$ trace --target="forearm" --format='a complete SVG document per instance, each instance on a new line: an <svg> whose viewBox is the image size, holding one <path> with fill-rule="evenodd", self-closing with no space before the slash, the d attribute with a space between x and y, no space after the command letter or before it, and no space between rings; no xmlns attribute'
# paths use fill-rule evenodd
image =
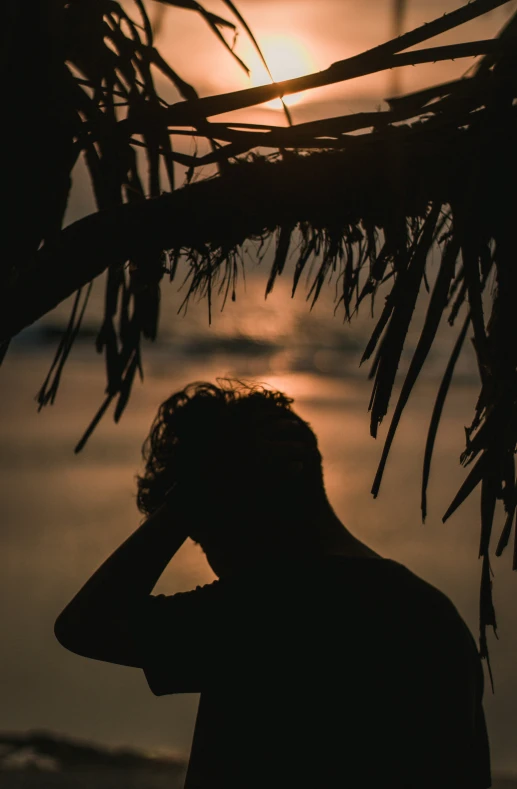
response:
<svg viewBox="0 0 517 789"><path fill-rule="evenodd" d="M186 539L186 532L180 521L173 522L168 511L160 510L149 518L126 539L97 570L84 585L70 603L96 607L118 601L131 600L150 594L169 562Z"/></svg>
<svg viewBox="0 0 517 789"><path fill-rule="evenodd" d="M167 506L158 511L148 519L127 539L112 554L89 579L62 612L56 621L55 632L58 639L62 644L73 651L85 654L83 645L95 640L97 633L104 633L129 619L136 605L151 592L171 559L186 539L187 533L180 517L174 518L169 501Z"/></svg>

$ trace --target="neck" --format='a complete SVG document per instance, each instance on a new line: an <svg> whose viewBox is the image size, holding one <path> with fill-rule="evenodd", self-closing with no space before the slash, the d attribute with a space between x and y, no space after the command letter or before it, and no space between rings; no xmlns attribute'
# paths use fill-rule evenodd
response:
<svg viewBox="0 0 517 789"><path fill-rule="evenodd" d="M315 554L315 553L343 555L359 555L378 556L374 552L351 533L339 519L326 498L320 504L302 518L293 519L292 523L279 524L278 533L283 532L286 537L286 549L288 553L298 552Z"/></svg>

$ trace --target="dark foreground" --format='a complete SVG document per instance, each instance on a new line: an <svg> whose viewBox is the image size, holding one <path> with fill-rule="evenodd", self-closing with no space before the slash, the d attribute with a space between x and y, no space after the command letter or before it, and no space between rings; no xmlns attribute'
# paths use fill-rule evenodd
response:
<svg viewBox="0 0 517 789"><path fill-rule="evenodd" d="M182 789L186 772L186 761L180 758L151 756L141 751L126 749L111 749L42 732L16 733L0 733L0 789ZM491 789L517 789L517 776L495 775Z"/></svg>
<svg viewBox="0 0 517 789"><path fill-rule="evenodd" d="M0 789L73 789L152 789L179 789L183 786L186 770L186 761L180 758L151 756L141 751L126 749L111 749L42 732L23 733L0 733Z"/></svg>

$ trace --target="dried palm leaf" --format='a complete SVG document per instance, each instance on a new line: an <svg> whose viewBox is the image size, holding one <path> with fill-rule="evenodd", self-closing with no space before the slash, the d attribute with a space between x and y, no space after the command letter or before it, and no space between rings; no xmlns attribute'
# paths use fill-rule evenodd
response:
<svg viewBox="0 0 517 789"><path fill-rule="evenodd" d="M425 519L432 452L442 410L458 356L471 325L482 387L461 462L474 465L445 516L449 515L481 484L481 555L480 644L482 657L488 657L486 629L496 623L492 601L489 553L497 502L501 499L506 515L496 552L499 556L509 541L517 507L514 453L517 447L517 341L514 316L517 270L514 265L511 235L517 204L514 186L517 175L517 99L516 14L496 39L411 49L502 5L509 0L475 0L446 15L316 74L219 96L200 97L158 53L143 0L134 0L139 22L115 0L72 0L38 5L30 19L21 21L15 0L8 0L8 23L15 45L6 48L3 71L13 76L6 88L7 104L18 109L8 130L8 180L13 210L6 229L7 250L17 243L18 257L4 256L0 318L0 348L4 354L11 337L77 291L76 304L49 376L40 393L40 403L52 402L85 305L82 294L96 276L108 269L104 318L96 343L107 359L107 397L76 450L80 450L113 400L117 421L126 407L136 373L141 371L141 336L154 338L158 332L159 294L164 273L174 280L181 254L189 265L186 302L195 294L206 297L210 313L214 293L235 297L238 254L245 239L276 236L277 248L265 291L270 292L285 265L294 233L302 235L293 280L293 294L305 269L314 264L307 292L313 304L331 273L339 275L339 299L349 320L367 296L373 304L381 286L390 291L363 358L373 355L372 434L388 411L393 387L420 290L428 285L429 251L438 243L441 257L424 324L394 413L373 490L376 495L400 418L432 345L444 311L452 324L467 301L468 311L441 384L431 420L424 461L421 510ZM466 57L480 58L463 78L390 99L387 111L335 117L286 127L210 121L211 117L299 92L406 65ZM73 167L81 155L87 164L98 211L62 229ZM31 106L19 101L32 69L17 60L21 38L44 66L41 92ZM236 58L223 33L236 26L189 0L160 0L199 13ZM217 164L218 175L175 188L174 163L188 166L190 175L202 164ZM211 153L196 158L176 151L172 142L185 134L208 141ZM157 68L183 99L171 105L163 100L152 77ZM485 286L492 271L497 281L488 316ZM223 2L260 49L233 2ZM147 152L147 184L136 149ZM163 193L160 164L164 163L170 192ZM34 140L32 118L38 117L41 135ZM405 3L397 2L399 23ZM21 189L31 183L28 199Z"/></svg>

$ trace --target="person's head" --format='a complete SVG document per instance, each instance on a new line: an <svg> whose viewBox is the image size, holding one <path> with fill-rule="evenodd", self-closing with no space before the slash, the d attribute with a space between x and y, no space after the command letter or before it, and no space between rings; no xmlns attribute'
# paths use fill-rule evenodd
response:
<svg viewBox="0 0 517 789"><path fill-rule="evenodd" d="M145 472L138 480L138 506L147 516L161 506L168 491L176 485L185 503L190 536L202 545L213 567L215 554L253 553L269 544L284 545L304 538L303 529L326 499L323 482L321 457L313 430L292 409L293 400L282 393L260 386L252 386L226 380L218 386L207 383L194 383L169 397L160 407L143 448Z"/></svg>

